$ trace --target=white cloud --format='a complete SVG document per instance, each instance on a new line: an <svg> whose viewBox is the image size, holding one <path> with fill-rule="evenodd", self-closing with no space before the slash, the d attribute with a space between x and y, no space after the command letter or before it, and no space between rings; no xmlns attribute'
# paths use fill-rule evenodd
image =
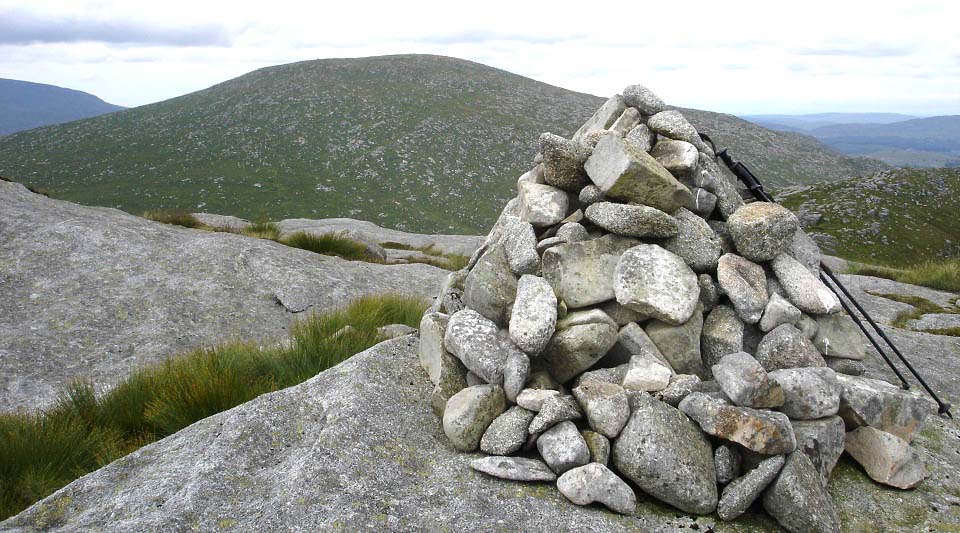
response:
<svg viewBox="0 0 960 533"><path fill-rule="evenodd" d="M21 37L35 35L40 43L16 44L30 39L0 39L0 58L0 76L55 84L85 90L121 105L138 105L198 90L263 66L307 59L403 53L433 53L470 59L573 90L608 96L630 83L645 83L672 104L736 113L847 111L893 111L922 114L960 113L960 34L954 28L960 9L955 2L845 2L817 0L787 5L767 2L612 3L495 1L486 3L422 2L295 2L287 0L138 2L117 0L34 1L29 4L0 0L0 27L27 20L14 28Z"/></svg>

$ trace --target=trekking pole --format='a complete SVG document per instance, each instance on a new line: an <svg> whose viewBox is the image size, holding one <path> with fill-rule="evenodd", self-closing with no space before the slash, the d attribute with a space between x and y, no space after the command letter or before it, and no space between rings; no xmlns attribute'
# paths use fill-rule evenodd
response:
<svg viewBox="0 0 960 533"><path fill-rule="evenodd" d="M863 316L874 330L884 341L938 405L938 414L953 418L950 410L951 404L940 399L918 372L869 314L840 281L828 266L821 259L820 264L821 271L820 278L824 283L838 298L843 308L859 327L887 364L894 372L901 381L904 389L909 389L910 385L888 356L873 337L866 327L852 311L844 300L844 295ZM704 134L700 134L701 138L712 145L717 157L722 160L725 165L750 191L757 200L767 202L776 203L773 197L766 192L761 183L744 164L732 159L725 149L717 152L714 144L710 137ZM827 283L827 278L834 284Z"/></svg>

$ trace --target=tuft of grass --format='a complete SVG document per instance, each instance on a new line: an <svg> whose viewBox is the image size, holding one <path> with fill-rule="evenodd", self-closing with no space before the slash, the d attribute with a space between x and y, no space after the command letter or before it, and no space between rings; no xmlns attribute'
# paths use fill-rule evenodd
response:
<svg viewBox="0 0 960 533"><path fill-rule="evenodd" d="M346 237L341 233L329 233L318 235L302 231L298 231L282 238L278 242L286 245L311 251L319 254L336 256L350 260L359 260L369 262L380 262L379 258L372 255L363 244Z"/></svg>
<svg viewBox="0 0 960 533"><path fill-rule="evenodd" d="M936 261L927 261L916 266L902 269L849 262L848 273L878 277L915 285L923 286L940 290L956 292L960 291L960 259L947 259Z"/></svg>
<svg viewBox="0 0 960 533"><path fill-rule="evenodd" d="M923 314L942 313L956 314L957 310L943 307L924 298L916 296L886 293L878 293L870 292L870 294L913 306L913 309L900 312L890 324L896 328L905 329L909 321L920 318ZM949 335L956 335L956 332L952 333L936 333L939 331L943 331L947 332L960 329L960 328L949 328L940 330L929 330L925 332L931 333Z"/></svg>
<svg viewBox="0 0 960 533"><path fill-rule="evenodd" d="M428 246L417 246L391 241L380 243L383 248L413 251L418 251L429 257L413 258L405 260L409 263L420 263L427 264L452 271L460 270L466 267L469 262L469 257L463 255L450 253L445 253L439 250L432 244Z"/></svg>
<svg viewBox="0 0 960 533"><path fill-rule="evenodd" d="M180 211L172 211L155 210L142 213L142 217L158 222L173 225L177 225L188 228L200 228L202 225L192 214Z"/></svg>
<svg viewBox="0 0 960 533"><path fill-rule="evenodd" d="M240 232L240 234L251 237L277 241L280 236L280 231L276 223L263 221L257 221L244 228Z"/></svg>
<svg viewBox="0 0 960 533"><path fill-rule="evenodd" d="M244 341L235 341L177 356L157 365L141 369L107 392L98 395L92 383L76 382L62 392L56 404L45 412L0 414L0 511L0 520L10 517L81 476L197 421L250 400L262 394L298 384L381 341L376 329L387 324L402 323L416 328L427 305L419 299L395 295L363 297L342 308L319 315L315 314L292 328L290 343L267 347Z"/></svg>

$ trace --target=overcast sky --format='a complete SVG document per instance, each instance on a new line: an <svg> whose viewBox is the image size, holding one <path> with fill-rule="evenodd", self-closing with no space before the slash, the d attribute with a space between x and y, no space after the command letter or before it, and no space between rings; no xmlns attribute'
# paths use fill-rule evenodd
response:
<svg viewBox="0 0 960 533"><path fill-rule="evenodd" d="M898 112L922 115L960 114L960 3L953 0L750 2L721 1L524 2L520 0L475 2L371 2L362 0L298 2L283 0L230 1L38 0L0 0L0 77L47 83L83 90L120 105L137 106L195 91L265 66L311 59L405 53L434 53L472 60L573 90L607 96L634 82L649 86L670 104L731 113Z"/></svg>

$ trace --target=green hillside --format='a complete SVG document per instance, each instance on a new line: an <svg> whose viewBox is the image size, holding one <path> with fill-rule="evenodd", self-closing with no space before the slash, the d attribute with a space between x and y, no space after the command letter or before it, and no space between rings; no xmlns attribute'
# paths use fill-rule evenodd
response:
<svg viewBox="0 0 960 533"><path fill-rule="evenodd" d="M112 206L136 213L156 209L200 210L240 216L248 219L349 216L408 231L484 233L506 201L512 196L516 178L530 167L541 131L570 136L604 100L563 89L472 62L439 56L409 55L311 61L266 68L179 98L87 120L25 132L0 139L0 175L50 190L56 197L86 204ZM731 116L699 111L690 116L695 125L714 135L773 185L806 183L876 170L879 162L841 157L809 137L769 131Z"/></svg>
<svg viewBox="0 0 960 533"><path fill-rule="evenodd" d="M89 93L46 84L0 78L0 136L31 129L40 126L63 123L122 110L124 107L110 104Z"/></svg>
<svg viewBox="0 0 960 533"><path fill-rule="evenodd" d="M784 204L799 214L808 224L806 228L821 244L825 251L852 260L874 264L904 267L943 257L960 257L960 223L956 220L960 208L960 169L942 169L902 169L882 172L868 178L848 179L806 187L792 192L781 199Z"/></svg>

